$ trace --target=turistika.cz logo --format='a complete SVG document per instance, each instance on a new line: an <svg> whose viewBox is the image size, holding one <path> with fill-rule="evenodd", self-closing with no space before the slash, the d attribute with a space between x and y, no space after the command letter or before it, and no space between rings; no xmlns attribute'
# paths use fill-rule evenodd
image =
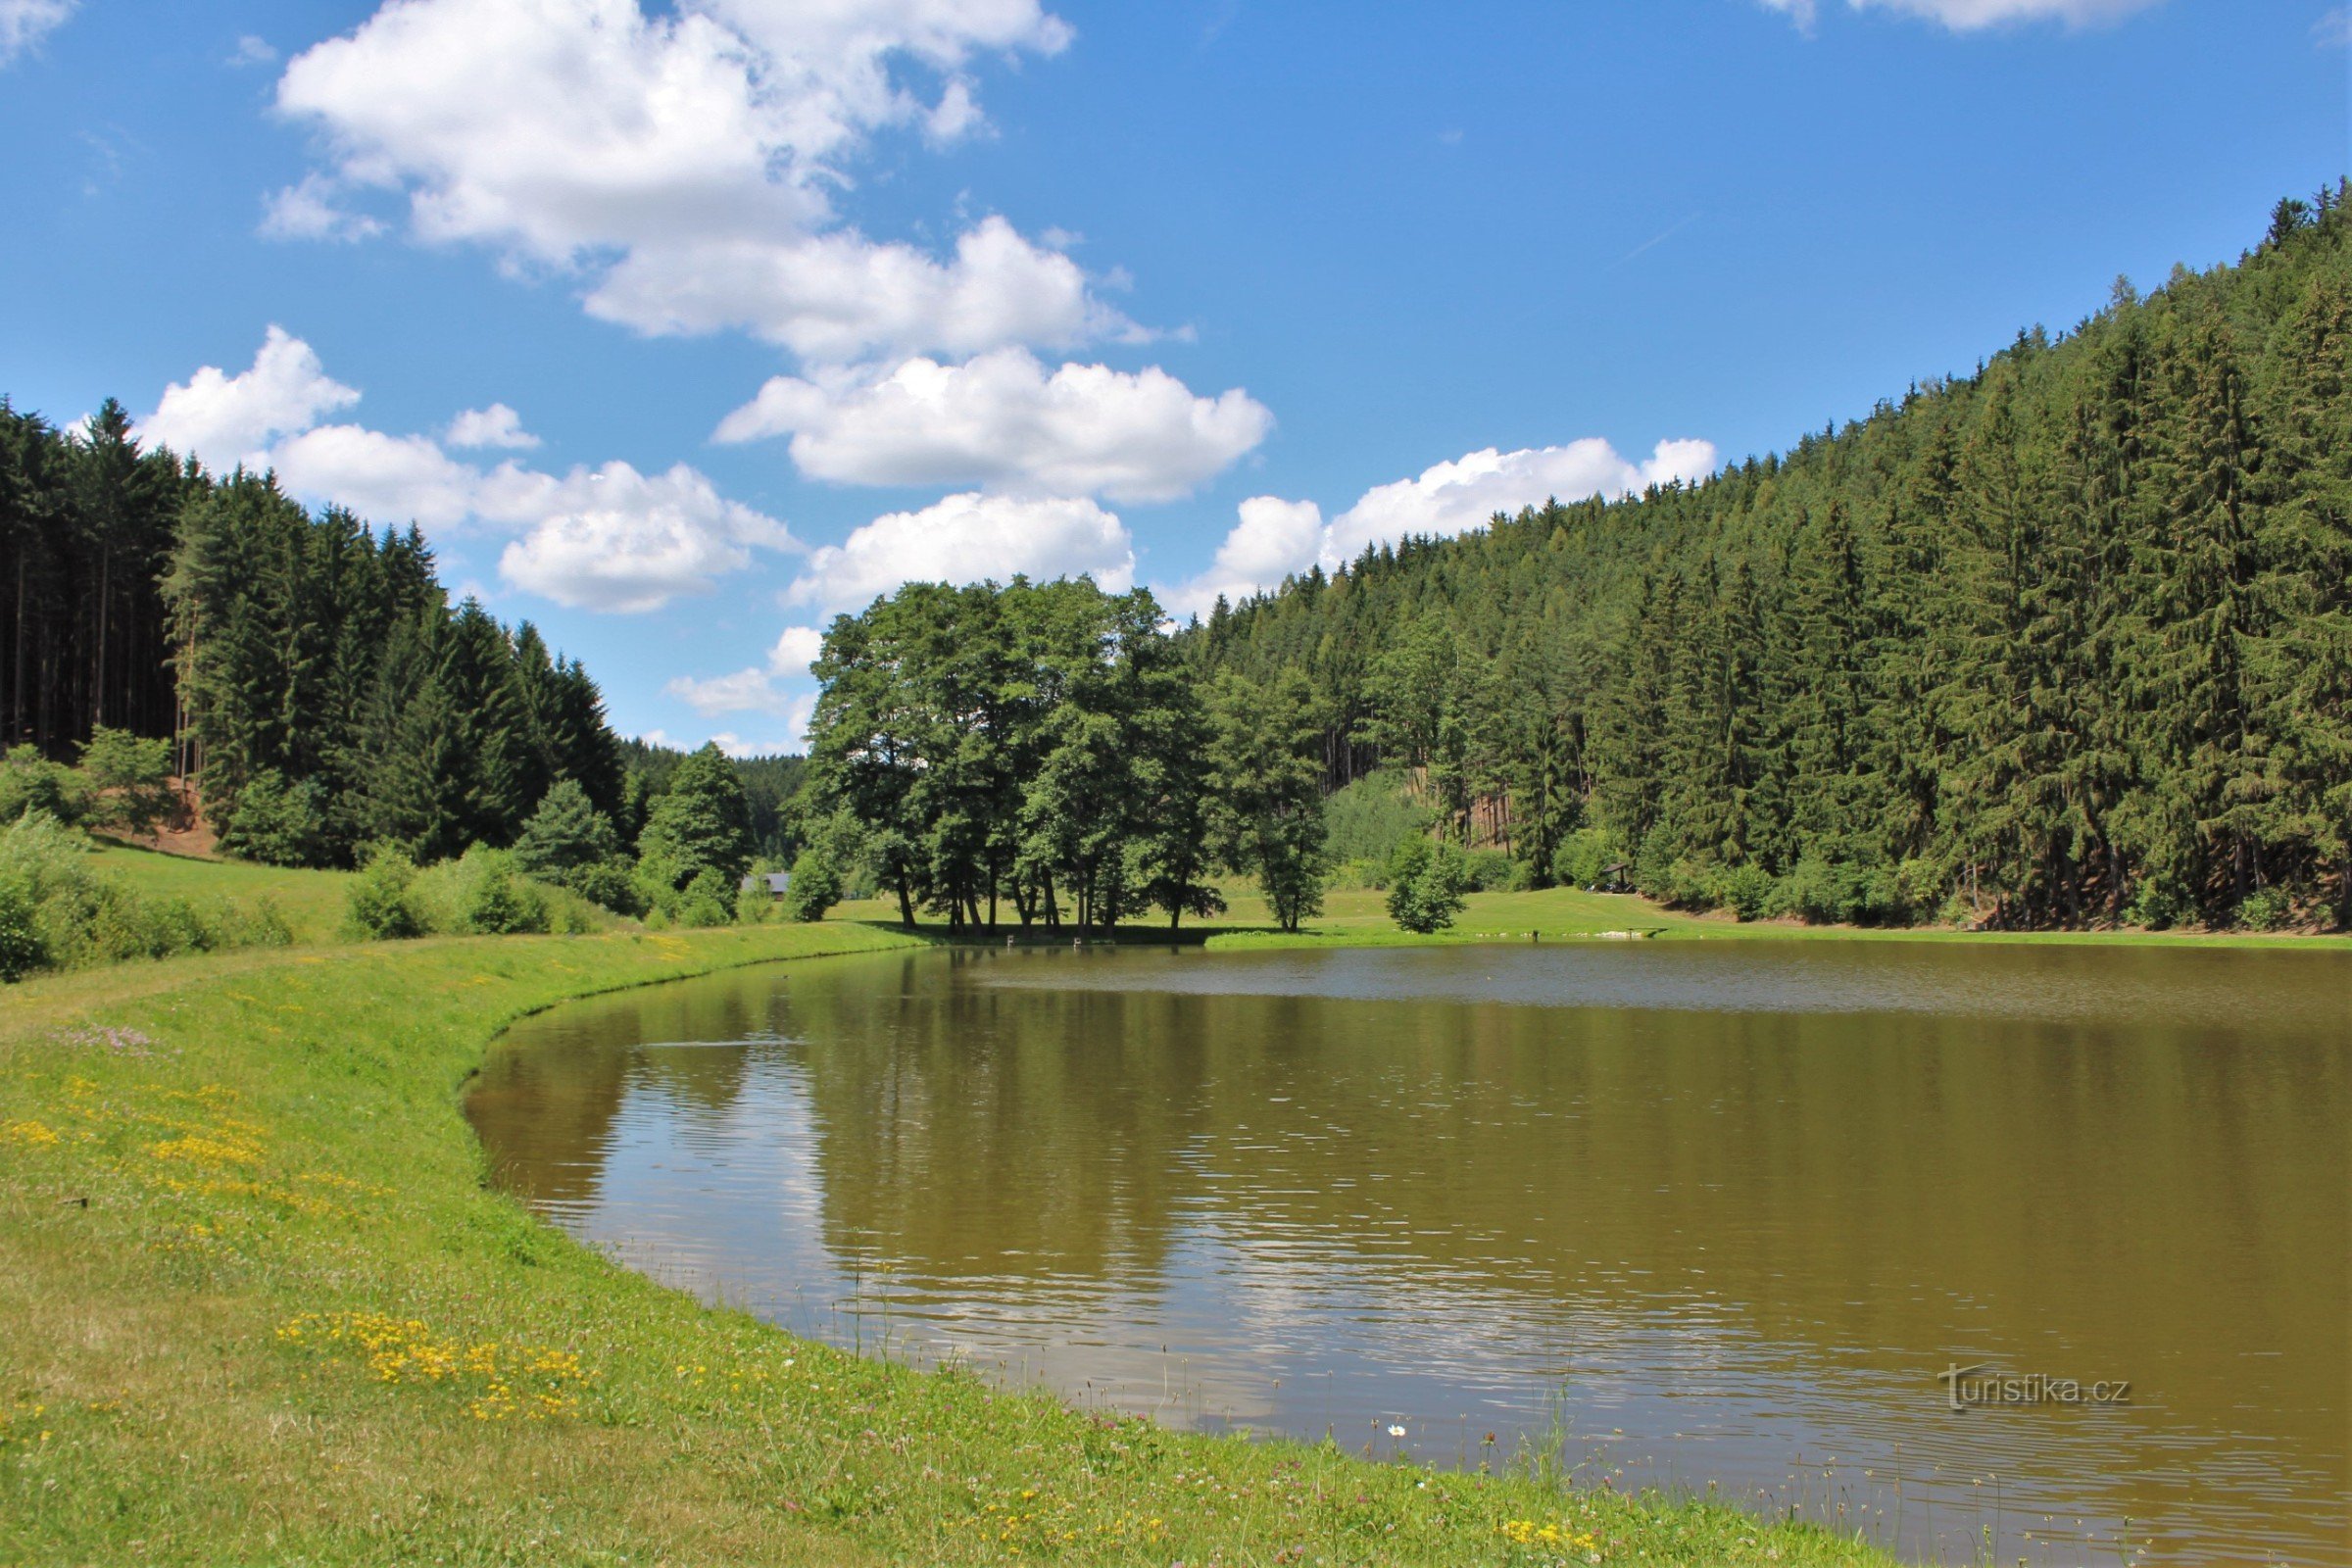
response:
<svg viewBox="0 0 2352 1568"><path fill-rule="evenodd" d="M2038 1373L2007 1374L1992 1371L1988 1362L1950 1367L1936 1376L1946 1388L1948 1405L1954 1412L1988 1407L2047 1405L2112 1405L2131 1402L2131 1380L2103 1380L2089 1383Z"/></svg>

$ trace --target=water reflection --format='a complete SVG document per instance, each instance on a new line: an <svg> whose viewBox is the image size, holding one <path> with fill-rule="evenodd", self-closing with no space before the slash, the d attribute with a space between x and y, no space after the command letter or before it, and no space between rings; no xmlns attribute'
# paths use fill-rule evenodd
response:
<svg viewBox="0 0 2352 1568"><path fill-rule="evenodd" d="M1592 1477L1719 1489L1857 1523L1918 1554L1966 1561L1990 1528L2002 1558L2208 1560L2347 1561L2347 1044L2352 1042L2352 964L2341 955L1794 943L1249 955L934 953L779 966L587 1004L522 1025L488 1067L469 1107L507 1184L630 1262L810 1333L971 1360L1167 1420L1374 1440L1393 1421L1431 1458L1477 1458L1489 1430L1506 1446L1564 1420L1568 1454ZM2132 1379L2128 1406L1948 1411L1936 1373L1971 1361L2061 1377Z"/></svg>

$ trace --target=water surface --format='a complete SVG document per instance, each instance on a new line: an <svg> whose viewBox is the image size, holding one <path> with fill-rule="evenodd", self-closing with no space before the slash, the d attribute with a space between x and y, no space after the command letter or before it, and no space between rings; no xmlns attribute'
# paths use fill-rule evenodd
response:
<svg viewBox="0 0 2352 1568"><path fill-rule="evenodd" d="M774 965L578 1004L519 1025L494 1054L468 1104L502 1181L559 1223L637 1266L797 1330L921 1360L946 1355L1181 1425L1285 1432L1456 1463L1550 1441L1590 1481L1698 1489L1864 1528L1915 1557L1969 1562L1990 1532L2000 1560L2351 1563L2352 1298L2352 955L2318 953L1804 941L1206 955L1197 952L927 952ZM2012 1375L2131 1382L2128 1403L1951 1410L1937 1373L1974 1362Z"/></svg>

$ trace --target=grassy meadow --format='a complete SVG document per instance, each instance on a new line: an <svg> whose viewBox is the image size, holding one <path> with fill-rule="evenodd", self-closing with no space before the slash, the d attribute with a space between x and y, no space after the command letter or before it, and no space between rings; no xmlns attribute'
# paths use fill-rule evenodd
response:
<svg viewBox="0 0 2352 1568"><path fill-rule="evenodd" d="M1877 1562L1876 1552L1817 1529L1762 1522L1714 1505L1564 1490L1542 1476L1434 1473L1316 1446L1187 1436L983 1387L975 1378L860 1360L699 1303L603 1260L492 1191L458 1099L486 1043L512 1018L579 995L764 960L895 946L918 940L859 923L696 932L457 939L243 952L53 975L9 988L0 1019L0 1561L58 1563L688 1563L1066 1560L1096 1562Z"/></svg>

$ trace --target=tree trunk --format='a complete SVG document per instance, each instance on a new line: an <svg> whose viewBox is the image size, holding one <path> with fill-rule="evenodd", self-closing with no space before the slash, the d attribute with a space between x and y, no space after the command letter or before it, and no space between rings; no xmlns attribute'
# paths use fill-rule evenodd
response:
<svg viewBox="0 0 2352 1568"><path fill-rule="evenodd" d="M908 882L903 865L896 870L896 881L903 927L908 930L914 929L915 922Z"/></svg>

